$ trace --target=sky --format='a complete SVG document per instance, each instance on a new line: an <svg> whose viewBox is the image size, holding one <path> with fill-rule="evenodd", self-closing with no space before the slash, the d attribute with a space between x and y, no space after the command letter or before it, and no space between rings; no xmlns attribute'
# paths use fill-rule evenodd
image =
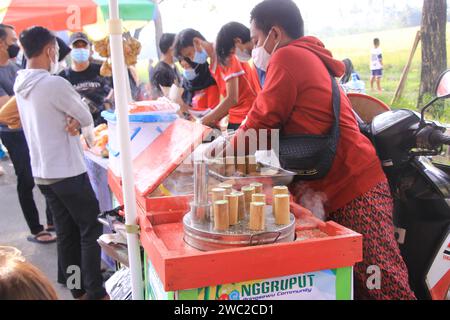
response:
<svg viewBox="0 0 450 320"><path fill-rule="evenodd" d="M209 40L213 42L221 26L231 21L236 21L248 25L252 8L262 0L164 0L160 5L164 32L176 33L185 28L193 28L198 30ZM299 7L305 21L305 27L308 34L314 34L325 26L333 28L345 28L353 24L356 19L352 13L356 7L365 11L369 2L375 3L373 9L376 13L368 13L368 20L373 19L373 24L383 8L388 8L394 5L401 9L407 5L421 8L423 0L310 0L294 0ZM142 38L153 38L154 28L151 24L142 31ZM144 48L143 56L151 55L155 57L156 53L149 42Z"/></svg>

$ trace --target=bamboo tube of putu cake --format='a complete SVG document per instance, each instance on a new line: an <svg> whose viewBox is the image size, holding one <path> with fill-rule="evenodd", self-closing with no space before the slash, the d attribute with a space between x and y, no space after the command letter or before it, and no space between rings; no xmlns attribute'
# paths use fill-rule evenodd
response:
<svg viewBox="0 0 450 320"><path fill-rule="evenodd" d="M236 171L241 173L241 174L245 175L247 174L246 165L246 157L237 157L236 160Z"/></svg>
<svg viewBox="0 0 450 320"><path fill-rule="evenodd" d="M233 193L231 194L225 195L225 199L228 201L229 209L229 222L230 226L237 225L239 221L239 208L238 204L239 202L239 198L237 194Z"/></svg>
<svg viewBox="0 0 450 320"><path fill-rule="evenodd" d="M289 191L287 186L274 186L272 192L272 204L273 210L272 212L275 217L276 217L276 212L277 210L275 200L275 196L278 194L289 194Z"/></svg>
<svg viewBox="0 0 450 320"><path fill-rule="evenodd" d="M250 186L253 186L255 189L255 193L260 194L264 193L263 192L263 184L258 182L253 182L255 183L251 183Z"/></svg>
<svg viewBox="0 0 450 320"><path fill-rule="evenodd" d="M274 202L276 205L275 221L277 225L288 225L290 222L290 199L289 195L285 194L279 194L274 196Z"/></svg>
<svg viewBox="0 0 450 320"><path fill-rule="evenodd" d="M238 197L238 220L240 221L244 219L246 210L245 207L245 196L243 192L233 192L232 194Z"/></svg>
<svg viewBox="0 0 450 320"><path fill-rule="evenodd" d="M215 203L217 201L226 199L225 198L225 189L221 188L214 188L210 191L212 192L212 203Z"/></svg>
<svg viewBox="0 0 450 320"><path fill-rule="evenodd" d="M246 168L247 174L253 174L257 172L257 161L255 156L253 155L251 155L246 157Z"/></svg>
<svg viewBox="0 0 450 320"><path fill-rule="evenodd" d="M215 202L214 203L214 209L213 207L214 215L214 229L218 231L225 231L229 229L229 204L227 200L220 200Z"/></svg>
<svg viewBox="0 0 450 320"><path fill-rule="evenodd" d="M246 187L242 187L241 191L244 193L245 203L245 214L248 214L250 211L250 204L252 201L252 197L255 192L255 188L251 186L244 186Z"/></svg>
<svg viewBox="0 0 450 320"><path fill-rule="evenodd" d="M232 193L233 189L232 190L233 186L231 184L223 183L219 185L218 184L218 188L221 188L225 190L225 195L228 195Z"/></svg>
<svg viewBox="0 0 450 320"><path fill-rule="evenodd" d="M250 206L250 213L249 228L252 230L256 231L260 231L265 229L265 203L261 202L252 202Z"/></svg>
<svg viewBox="0 0 450 320"><path fill-rule="evenodd" d="M256 193L252 195L252 202L261 202L265 204L266 204L266 195L264 194L258 193Z"/></svg>
<svg viewBox="0 0 450 320"><path fill-rule="evenodd" d="M225 176L230 177L234 175L236 171L235 158L236 157L231 156L225 158Z"/></svg>

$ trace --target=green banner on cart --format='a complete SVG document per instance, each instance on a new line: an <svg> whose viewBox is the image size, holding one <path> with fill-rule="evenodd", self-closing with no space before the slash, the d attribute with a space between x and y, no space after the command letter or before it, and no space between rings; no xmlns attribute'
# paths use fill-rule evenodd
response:
<svg viewBox="0 0 450 320"><path fill-rule="evenodd" d="M353 296L352 287L352 267L342 268L334 270L327 270L274 278L261 280L255 280L238 283L220 285L188 290L184 290L175 292L165 292L162 284L150 262L147 259L146 268L146 277L147 297L151 299L175 300L351 300Z"/></svg>

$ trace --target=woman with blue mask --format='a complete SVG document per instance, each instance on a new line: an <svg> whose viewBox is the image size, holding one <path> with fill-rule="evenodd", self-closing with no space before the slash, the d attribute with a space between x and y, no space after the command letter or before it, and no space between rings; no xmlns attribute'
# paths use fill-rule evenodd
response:
<svg viewBox="0 0 450 320"><path fill-rule="evenodd" d="M255 69L251 70L247 61L250 59L250 52L251 48L246 48L245 45L235 45L234 38L231 39L231 46L228 45L230 41L221 41L229 38L232 33L230 29L241 29L242 24L236 27L236 22L225 26L218 35L219 46L207 41L198 31L191 29L186 29L179 33L175 45L175 54L181 57L187 61L201 65L205 63L209 57L210 62L210 66L209 70L217 84L220 94L224 98L213 108L213 110L201 119L202 124L213 127L218 127L222 119L228 116L228 129L235 130L241 125L251 107L252 103L260 90L260 86L257 79L257 75ZM247 35L242 39L241 44L250 42L250 31L244 26L248 30L243 30ZM237 46L240 50L240 58L237 56ZM227 27L231 24L231 28Z"/></svg>
<svg viewBox="0 0 450 320"><path fill-rule="evenodd" d="M184 90L182 97L184 102L191 107L190 111L203 113L216 106L220 100L220 96L218 88L209 70L209 65L207 62L203 64L198 64L181 58L179 61L183 69L182 78L182 86Z"/></svg>

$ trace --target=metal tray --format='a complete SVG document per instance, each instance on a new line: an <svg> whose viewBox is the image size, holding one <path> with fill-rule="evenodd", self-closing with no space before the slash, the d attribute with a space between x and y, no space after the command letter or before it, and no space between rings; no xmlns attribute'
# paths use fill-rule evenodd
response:
<svg viewBox="0 0 450 320"><path fill-rule="evenodd" d="M292 213L290 219L290 224L281 226L275 224L275 219L272 213L272 206L267 205L265 208L266 223L266 227L264 231L253 231L248 228L249 219L248 217L235 226L231 226L229 230L224 232L214 230L213 223L206 222L201 224L195 223L191 220L191 213L186 214L183 219L184 229L185 234L184 241L191 246L199 250L205 251L209 251L233 248L287 242L294 241L295 237L295 217Z"/></svg>
<svg viewBox="0 0 450 320"><path fill-rule="evenodd" d="M255 182L259 182L265 184L269 184L273 186L282 185L289 185L293 180L296 174L296 173L286 170L282 168L271 166L262 163L258 163L263 170L260 175L248 176L225 176L209 168L209 175L221 182L226 182L231 184L235 186L243 186L248 185ZM274 170L278 172L275 174L264 174L264 169L265 171Z"/></svg>

